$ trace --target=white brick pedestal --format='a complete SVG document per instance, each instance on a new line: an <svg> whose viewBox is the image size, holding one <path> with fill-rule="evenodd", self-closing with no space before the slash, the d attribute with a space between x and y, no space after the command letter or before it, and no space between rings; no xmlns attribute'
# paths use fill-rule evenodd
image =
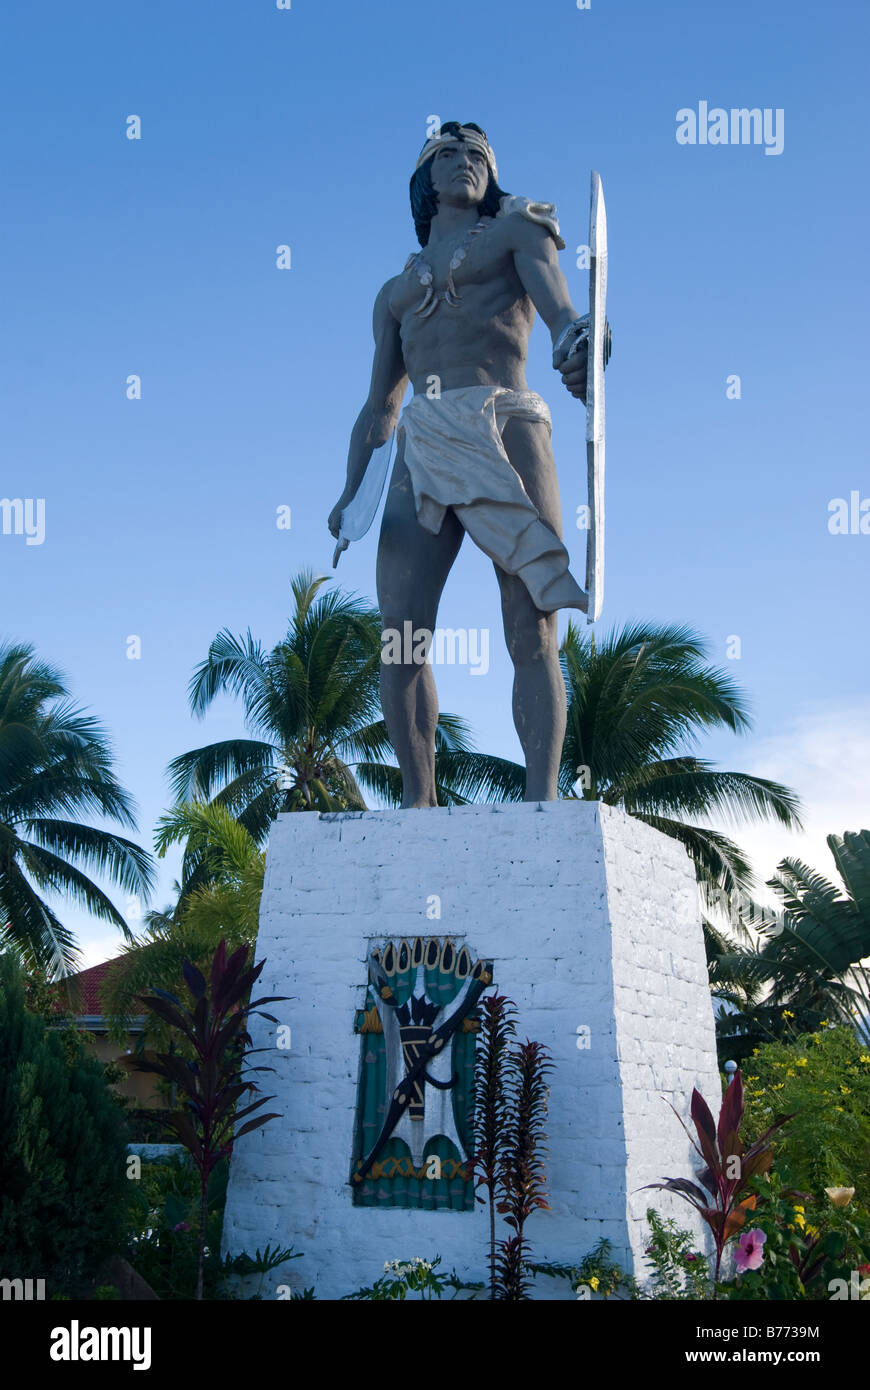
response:
<svg viewBox="0 0 870 1390"><path fill-rule="evenodd" d="M278 817L270 840L256 957L267 961L258 992L293 996L270 1010L292 1029L290 1049L276 1047L276 1026L256 1018L252 1024L253 1045L270 1049L256 1060L274 1066L259 1082L283 1116L239 1141L232 1156L223 1245L231 1253L281 1243L305 1254L268 1278L262 1294L275 1298L278 1285L314 1286L318 1298L334 1299L377 1280L386 1260L442 1256L442 1267L474 1280L486 1278L487 1220L482 1206L472 1212L377 1209L353 1206L349 1177L360 1052L352 1021L364 1000L368 951L386 938L443 935L494 963L494 987L518 1006L517 1034L545 1043L554 1061L549 1105L548 1212L535 1213L526 1226L537 1260L576 1264L605 1235L623 1267L643 1276L644 1212L650 1204L694 1230L690 1207L665 1193L636 1190L664 1176L692 1176L696 1165L690 1145L663 1097L685 1118L694 1085L717 1113L721 1093L694 871L681 845L616 809L583 801L332 815L288 814ZM565 1281L538 1277L537 1297L573 1297Z"/></svg>

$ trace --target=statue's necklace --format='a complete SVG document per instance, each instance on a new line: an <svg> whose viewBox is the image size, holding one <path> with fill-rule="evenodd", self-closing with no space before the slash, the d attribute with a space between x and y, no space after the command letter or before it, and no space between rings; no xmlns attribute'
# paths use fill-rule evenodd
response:
<svg viewBox="0 0 870 1390"><path fill-rule="evenodd" d="M409 258L405 268L414 267L419 280L425 291L424 298L414 312L417 316L427 317L436 310L440 301L454 308L461 302L453 278L453 273L466 257L473 237L485 230L491 225L493 218L483 217L465 234L454 252L449 264L445 290L437 292L433 290L433 268L421 252L413 253Z"/></svg>

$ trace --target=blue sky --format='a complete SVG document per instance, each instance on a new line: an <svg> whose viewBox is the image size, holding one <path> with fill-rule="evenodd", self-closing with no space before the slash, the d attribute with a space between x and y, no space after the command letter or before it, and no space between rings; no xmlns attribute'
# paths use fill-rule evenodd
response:
<svg viewBox="0 0 870 1390"><path fill-rule="evenodd" d="M268 0L7 4L2 45L3 345L0 496L46 499L45 543L0 534L0 636L28 641L67 672L75 698L105 720L117 751L119 775L138 800L143 842L169 799L164 767L180 751L241 731L238 709L223 701L203 725L188 716L186 684L219 628L247 629L272 645L286 624L290 575L304 567L329 571L333 545L324 520L342 488L349 432L368 388L373 296L416 246L406 188L430 116L476 121L489 132L506 190L556 202L567 246L562 261L579 312L586 284L570 250L587 239L589 169L601 171L608 206L613 359L608 372L607 577L602 629L634 619L690 623L751 696L756 728L750 738L708 740L705 755L791 782L808 802L808 837L751 830L741 837L767 877L786 848L828 869L822 834L867 826L867 607L870 536L829 534L830 499L870 494L867 442L866 5L669 3L482 0L458 8L296 0L287 12ZM440 624L493 629L489 675L448 668L437 672L442 707L468 717L481 748L518 757L492 566L467 541L444 595ZM584 539L573 520L586 495L582 413L549 367L549 335L534 327L528 381L551 403L568 547L582 576ZM783 109L785 147L678 145L676 111L699 105ZM375 531L341 559L339 582L373 597ZM115 953L115 933L69 913L90 961ZM176 863L167 861L157 902L166 902ZM130 373L142 377L142 400L125 397ZM126 659L128 635L141 636L142 660ZM278 245L291 245L292 269L276 269ZM128 115L141 117L142 139L125 138ZM726 661L726 638L740 636L741 659ZM726 399L728 375L741 376L741 399ZM292 507L290 531L275 526L278 506Z"/></svg>

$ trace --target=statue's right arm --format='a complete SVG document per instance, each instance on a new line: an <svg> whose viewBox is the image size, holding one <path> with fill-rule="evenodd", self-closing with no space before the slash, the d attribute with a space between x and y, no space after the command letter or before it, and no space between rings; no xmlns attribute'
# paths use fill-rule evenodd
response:
<svg viewBox="0 0 870 1390"><path fill-rule="evenodd" d="M345 488L329 517L329 528L333 535L338 536L341 512L354 496L361 482L374 450L387 442L396 424L408 380L402 350L399 323L391 311L390 300L395 280L390 280L384 285L376 298L373 315L373 327L375 346L372 372L368 396L352 430L348 456Z"/></svg>

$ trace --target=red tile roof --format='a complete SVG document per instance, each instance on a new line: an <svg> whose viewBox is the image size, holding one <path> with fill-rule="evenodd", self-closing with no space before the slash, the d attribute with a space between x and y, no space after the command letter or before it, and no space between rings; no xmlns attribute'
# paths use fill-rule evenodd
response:
<svg viewBox="0 0 870 1390"><path fill-rule="evenodd" d="M65 983L73 984L78 992L74 995L76 1015L81 1016L103 1016L103 1007L101 995L102 986L110 968L115 964L115 960L109 960L66 978ZM59 1007L65 1007L65 991L63 991Z"/></svg>

